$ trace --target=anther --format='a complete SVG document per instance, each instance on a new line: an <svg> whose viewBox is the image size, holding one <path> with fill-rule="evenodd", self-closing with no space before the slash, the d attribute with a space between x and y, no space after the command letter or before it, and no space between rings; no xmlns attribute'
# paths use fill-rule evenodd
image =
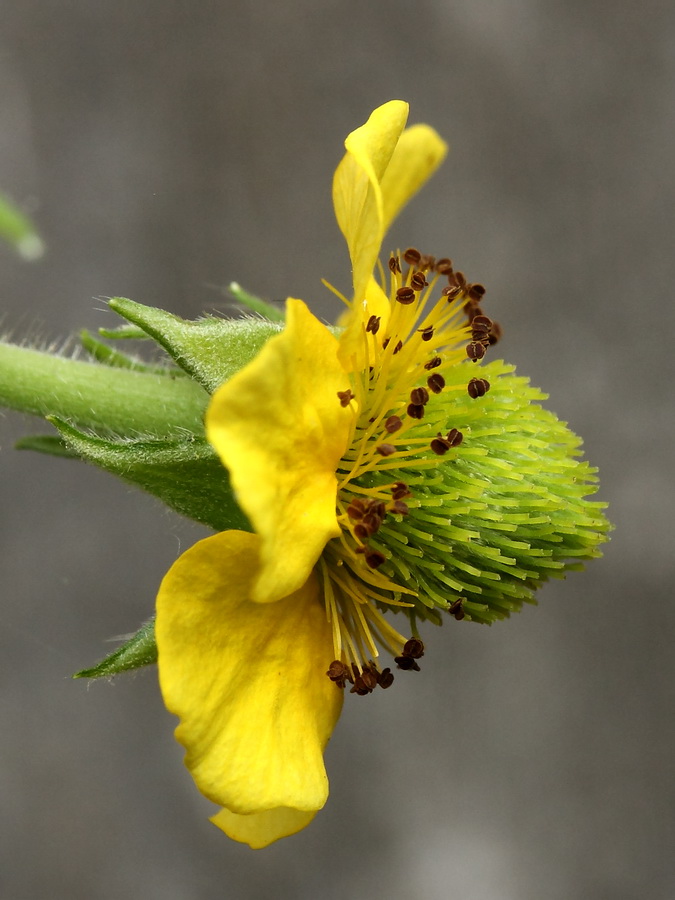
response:
<svg viewBox="0 0 675 900"><path fill-rule="evenodd" d="M378 332L380 325L381 320L379 316L371 315L368 321L366 328L366 332L372 333L374 335Z"/></svg>
<svg viewBox="0 0 675 900"><path fill-rule="evenodd" d="M482 314L478 314L473 317L470 323L471 328L475 331L481 331L487 333L489 332L493 323L490 318Z"/></svg>
<svg viewBox="0 0 675 900"><path fill-rule="evenodd" d="M421 420L424 416L424 406L420 404L410 403L407 408L407 413L411 418Z"/></svg>
<svg viewBox="0 0 675 900"><path fill-rule="evenodd" d="M431 450L436 454L440 456L445 455L450 448L449 442L439 433L436 438L431 441L430 446Z"/></svg>
<svg viewBox="0 0 675 900"><path fill-rule="evenodd" d="M356 538L363 542L365 542L370 536L368 529L362 524L360 523L355 526L354 530L354 534Z"/></svg>
<svg viewBox="0 0 675 900"><path fill-rule="evenodd" d="M410 247L404 252L403 257L406 262L411 265L417 265L422 257L421 253L415 248Z"/></svg>
<svg viewBox="0 0 675 900"><path fill-rule="evenodd" d="M410 638L405 644L403 648L402 655L418 659L424 655L424 645L422 641L416 638Z"/></svg>
<svg viewBox="0 0 675 900"><path fill-rule="evenodd" d="M376 447L376 452L380 455L384 457L388 457L395 453L397 448L392 444L387 443L383 443Z"/></svg>
<svg viewBox="0 0 675 900"><path fill-rule="evenodd" d="M433 393L438 394L442 391L445 386L445 380L441 374L435 373L428 377L427 382L428 387Z"/></svg>
<svg viewBox="0 0 675 900"><path fill-rule="evenodd" d="M459 598L451 604L448 611L458 622L465 618L465 613L463 607L464 598Z"/></svg>
<svg viewBox="0 0 675 900"><path fill-rule="evenodd" d="M404 501L400 500L395 500L392 507L391 512L401 515L409 515L409 507Z"/></svg>
<svg viewBox="0 0 675 900"><path fill-rule="evenodd" d="M338 391L337 395L340 400L341 407L346 408L349 404L354 398L354 394L352 392L350 388L346 391Z"/></svg>
<svg viewBox="0 0 675 900"><path fill-rule="evenodd" d="M415 659L409 656L399 656L394 659L399 669L407 671L420 671L420 668Z"/></svg>
<svg viewBox="0 0 675 900"><path fill-rule="evenodd" d="M486 288L481 284L477 283L468 286L468 295L470 299L478 301L484 296L486 292Z"/></svg>
<svg viewBox="0 0 675 900"><path fill-rule="evenodd" d="M438 273L442 275L448 275L452 270L452 260L448 258L442 258L436 261L435 268Z"/></svg>
<svg viewBox="0 0 675 900"><path fill-rule="evenodd" d="M452 428L447 434L446 439L449 443L451 447L457 447L462 443L463 439L463 433L456 428Z"/></svg>
<svg viewBox="0 0 675 900"><path fill-rule="evenodd" d="M473 400L484 396L489 389L490 385L486 378L472 378L466 387L469 395Z"/></svg>
<svg viewBox="0 0 675 900"><path fill-rule="evenodd" d="M466 350L468 358L475 362L481 359L485 356L485 346L479 342L473 341L467 345Z"/></svg>
<svg viewBox="0 0 675 900"><path fill-rule="evenodd" d="M396 345L393 351L393 355L396 355L403 347L403 341L399 340Z"/></svg>
<svg viewBox="0 0 675 900"><path fill-rule="evenodd" d="M418 265L420 269L426 270L430 270L434 268L436 260L434 256L426 254L422 254Z"/></svg>
<svg viewBox="0 0 675 900"><path fill-rule="evenodd" d="M367 564L372 568L377 568L385 562L386 558L380 551L375 550L371 550L365 554L365 559Z"/></svg>
<svg viewBox="0 0 675 900"><path fill-rule="evenodd" d="M395 274L401 273L401 268L399 258L396 256L391 256L388 262L388 266L391 272Z"/></svg>
<svg viewBox="0 0 675 900"><path fill-rule="evenodd" d="M385 420L384 426L385 430L390 434L392 434L399 430L402 426L402 420L397 415L392 415Z"/></svg>
<svg viewBox="0 0 675 900"><path fill-rule="evenodd" d="M429 393L426 388L419 387L412 390L410 394L410 399L412 404L424 406L428 402L429 398Z"/></svg>
<svg viewBox="0 0 675 900"><path fill-rule="evenodd" d="M353 520L359 520L363 518L366 510L366 506L363 500L355 497L350 503L346 511L348 516Z"/></svg>
<svg viewBox="0 0 675 900"><path fill-rule="evenodd" d="M364 685L371 691L378 685L377 673L367 666L365 666L362 671L361 675L361 679Z"/></svg>
<svg viewBox="0 0 675 900"><path fill-rule="evenodd" d="M409 305L413 303L416 297L415 292L412 287L404 286L396 290L396 300L403 305Z"/></svg>
<svg viewBox="0 0 675 900"><path fill-rule="evenodd" d="M415 273L410 280L410 285L413 290L418 292L428 285L428 283L423 273L421 271Z"/></svg>
<svg viewBox="0 0 675 900"><path fill-rule="evenodd" d="M378 685L383 689L389 688L392 684L394 680L394 676L389 668L386 668L382 670L382 672L378 673L377 678Z"/></svg>
<svg viewBox="0 0 675 900"><path fill-rule="evenodd" d="M434 334L434 330L433 326L428 326L423 329L419 329L420 336L423 341L427 341L431 340Z"/></svg>
<svg viewBox="0 0 675 900"><path fill-rule="evenodd" d="M346 665L339 660L334 660L330 665L326 674L330 680L334 682L339 688L344 688L349 675L349 671Z"/></svg>
<svg viewBox="0 0 675 900"><path fill-rule="evenodd" d="M424 365L424 370L431 370L441 365L442 361L441 357L436 356Z"/></svg>
<svg viewBox="0 0 675 900"><path fill-rule="evenodd" d="M448 302L450 302L458 297L461 293L461 289L458 285L454 285L443 288L442 295L447 297Z"/></svg>
<svg viewBox="0 0 675 900"><path fill-rule="evenodd" d="M401 482L396 482L393 486L391 490L392 494L394 500L399 500L411 496L411 491L405 483Z"/></svg>

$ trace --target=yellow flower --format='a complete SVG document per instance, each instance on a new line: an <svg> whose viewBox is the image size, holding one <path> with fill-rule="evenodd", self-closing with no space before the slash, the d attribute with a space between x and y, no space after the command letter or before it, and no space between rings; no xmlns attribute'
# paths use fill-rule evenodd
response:
<svg viewBox="0 0 675 900"><path fill-rule="evenodd" d="M400 669L416 669L424 648L415 631L418 618L440 622L443 610L455 618L489 622L519 608L540 581L569 567L566 561L596 555L605 520L583 496L591 491L592 470L573 458L579 441L550 414L530 402L542 396L500 362L480 370L492 378L472 377L496 330L477 305L485 289L468 283L447 259L434 260L413 250L390 258L388 272L374 278L383 237L396 214L441 163L447 146L429 126L406 127L408 104L393 100L375 110L365 125L350 134L332 185L335 213L351 254L354 293L340 337L316 319L301 300L288 299L286 326L248 365L215 392L207 413L207 436L228 469L235 494L255 533L227 531L203 540L180 557L164 579L158 596L156 628L161 686L167 707L181 718L175 735L187 750L185 762L201 792L223 808L212 820L232 838L259 848L305 827L325 802L329 791L322 755L341 710L345 687L362 696L392 683L391 670L377 665L379 647L389 652ZM399 633L383 615L387 610L404 614L411 639Z"/></svg>

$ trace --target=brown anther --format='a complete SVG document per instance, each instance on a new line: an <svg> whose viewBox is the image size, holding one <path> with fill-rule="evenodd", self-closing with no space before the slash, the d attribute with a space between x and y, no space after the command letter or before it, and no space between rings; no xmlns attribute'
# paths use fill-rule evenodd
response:
<svg viewBox="0 0 675 900"><path fill-rule="evenodd" d="M378 531L384 518L372 513L368 513L362 521L362 526L367 530L368 538Z"/></svg>
<svg viewBox="0 0 675 900"><path fill-rule="evenodd" d="M396 345L393 351L393 355L396 355L403 347L403 341L399 340Z"/></svg>
<svg viewBox="0 0 675 900"><path fill-rule="evenodd" d="M394 676L390 669L391 668L385 668L378 674L377 678L378 684L382 689L386 689L390 687L394 680Z"/></svg>
<svg viewBox="0 0 675 900"><path fill-rule="evenodd" d="M431 441L430 446L431 450L436 454L440 456L445 455L450 448L450 444L440 433Z"/></svg>
<svg viewBox="0 0 675 900"><path fill-rule="evenodd" d="M415 301L416 297L415 292L412 287L404 286L405 287L398 288L396 292L396 300L403 305L410 305Z"/></svg>
<svg viewBox="0 0 675 900"><path fill-rule="evenodd" d="M489 341L490 345L496 344L500 339L502 335L502 331L501 327L498 323L493 321L491 330L489 336Z"/></svg>
<svg viewBox="0 0 675 900"><path fill-rule="evenodd" d="M436 356L424 365L424 370L431 370L441 365L442 361L441 357Z"/></svg>
<svg viewBox="0 0 675 900"><path fill-rule="evenodd" d="M407 671L420 671L420 668L415 659L409 656L398 656L394 660L399 669Z"/></svg>
<svg viewBox="0 0 675 900"><path fill-rule="evenodd" d="M428 285L428 283L423 273L421 271L415 273L410 280L410 285L413 290L418 292Z"/></svg>
<svg viewBox="0 0 675 900"><path fill-rule="evenodd" d="M383 564L386 560L386 557L380 551L374 550L368 551L365 556L365 560L369 567L373 568L377 568Z"/></svg>
<svg viewBox="0 0 675 900"><path fill-rule="evenodd" d="M448 275L452 270L452 260L448 258L442 258L437 260L435 264L435 268L438 273L442 275Z"/></svg>
<svg viewBox="0 0 675 900"><path fill-rule="evenodd" d="M485 354L485 346L481 343L473 341L467 345L466 350L468 358L475 362L483 358Z"/></svg>
<svg viewBox="0 0 675 900"><path fill-rule="evenodd" d="M425 406L429 399L429 393L427 389L423 387L419 387L412 390L410 394L410 399L412 404Z"/></svg>
<svg viewBox="0 0 675 900"><path fill-rule="evenodd" d="M419 332L422 340L427 341L431 340L434 334L434 330L433 326L428 326L423 329L420 329Z"/></svg>
<svg viewBox="0 0 675 900"><path fill-rule="evenodd" d="M461 293L461 288L455 285L453 286L449 286L444 288L441 293L447 297L448 302L450 302L458 297Z"/></svg>
<svg viewBox="0 0 675 900"><path fill-rule="evenodd" d="M392 434L399 430L402 426L402 420L397 415L393 415L388 417L384 423L384 427L386 431L390 434Z"/></svg>
<svg viewBox="0 0 675 900"><path fill-rule="evenodd" d="M434 256L426 254L422 254L418 265L420 269L426 270L430 270L434 268L436 260Z"/></svg>
<svg viewBox="0 0 675 900"><path fill-rule="evenodd" d="M366 509L364 501L358 498L354 498L350 503L346 511L348 516L353 520L358 520L362 519Z"/></svg>
<svg viewBox="0 0 675 900"><path fill-rule="evenodd" d="M434 394L438 394L442 391L445 386L445 380L442 375L438 373L434 373L428 377L427 382L428 387Z"/></svg>
<svg viewBox="0 0 675 900"><path fill-rule="evenodd" d="M384 457L390 456L396 452L397 449L394 444L384 443L376 446L376 452L380 455Z"/></svg>
<svg viewBox="0 0 675 900"><path fill-rule="evenodd" d="M363 668L361 675L361 679L364 685L371 691L378 685L378 679L376 670L372 669L368 666Z"/></svg>
<svg viewBox="0 0 675 900"><path fill-rule="evenodd" d="M372 333L374 335L378 332L380 325L381 318L375 315L371 315L368 321L366 328L366 332Z"/></svg>
<svg viewBox="0 0 675 900"><path fill-rule="evenodd" d="M448 611L458 622L465 618L465 613L463 607L464 598L459 598L451 604Z"/></svg>
<svg viewBox="0 0 675 900"><path fill-rule="evenodd" d="M355 526L354 530L354 534L360 541L365 542L370 536L368 529L362 524L360 523Z"/></svg>
<svg viewBox="0 0 675 900"><path fill-rule="evenodd" d="M479 315L483 315L483 312L480 306L474 300L470 300L463 305L463 310L467 317L470 323L473 318Z"/></svg>
<svg viewBox="0 0 675 900"><path fill-rule="evenodd" d="M344 391L338 391L337 395L340 400L341 407L346 408L349 404L354 398L354 394L352 393L351 389Z"/></svg>
<svg viewBox="0 0 675 900"><path fill-rule="evenodd" d="M356 693L357 695L364 696L372 692L371 688L367 687L362 677L363 676L358 675L355 680L353 686L350 690L350 693Z"/></svg>
<svg viewBox="0 0 675 900"><path fill-rule="evenodd" d="M346 665L339 660L334 660L330 665L326 674L330 680L334 682L339 687L344 688L349 676L349 671Z"/></svg>
<svg viewBox="0 0 675 900"><path fill-rule="evenodd" d="M422 405L412 403L407 406L407 413L411 418L421 420L424 416L424 406Z"/></svg>
<svg viewBox="0 0 675 900"><path fill-rule="evenodd" d="M417 659L421 658L424 654L424 645L422 641L417 638L410 638L405 644L403 648L402 655Z"/></svg>
<svg viewBox="0 0 675 900"><path fill-rule="evenodd" d="M463 439L463 433L456 428L452 428L447 434L446 439L451 447L457 447L462 443Z"/></svg>
<svg viewBox="0 0 675 900"><path fill-rule="evenodd" d="M466 387L469 395L473 400L484 396L489 389L490 385L486 378L472 378Z"/></svg>
<svg viewBox="0 0 675 900"><path fill-rule="evenodd" d="M402 482L398 482L393 485L391 491L394 500L404 499L402 498L411 496L411 492L406 484Z"/></svg>
<svg viewBox="0 0 675 900"><path fill-rule="evenodd" d="M399 258L396 256L391 256L388 262L388 266L391 272L395 274L401 273L401 268Z"/></svg>
<svg viewBox="0 0 675 900"><path fill-rule="evenodd" d="M489 332L493 324L490 318L482 314L477 314L470 320L470 327L475 331L481 331L485 333Z"/></svg>
<svg viewBox="0 0 675 900"><path fill-rule="evenodd" d="M481 284L477 283L468 286L468 295L470 299L478 301L484 296L486 292L486 288Z"/></svg>
<svg viewBox="0 0 675 900"><path fill-rule="evenodd" d="M467 283L466 279L464 275L461 271L454 271L451 276L448 277L449 283L452 285L457 285L464 293L467 288Z"/></svg>
<svg viewBox="0 0 675 900"><path fill-rule="evenodd" d="M409 515L409 508L407 504L402 500L395 500L392 507L391 512L401 515Z"/></svg>
<svg viewBox="0 0 675 900"><path fill-rule="evenodd" d="M422 256L420 252L415 248L409 247L411 248L406 249L403 255L404 260L410 265L416 266L419 262Z"/></svg>

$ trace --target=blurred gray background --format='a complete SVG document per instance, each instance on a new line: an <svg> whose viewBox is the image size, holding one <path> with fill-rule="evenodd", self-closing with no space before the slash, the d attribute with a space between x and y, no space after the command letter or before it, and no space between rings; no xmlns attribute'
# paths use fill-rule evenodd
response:
<svg viewBox="0 0 675 900"><path fill-rule="evenodd" d="M189 317L229 306L222 287L234 279L267 298L304 297L323 316L334 318L338 305L320 284L322 275L347 290L348 258L332 216L329 182L346 134L385 99L409 99L412 121L430 121L453 145L447 164L398 222L387 246L415 244L427 252L452 256L469 277L488 285L489 310L506 328L500 352L551 394L549 405L585 437L587 454L600 469L616 532L603 560L540 593L540 605L490 629L453 623L425 633L429 649L422 672L371 698L351 698L326 756L333 790L327 807L306 832L259 853L230 842L206 820L212 807L193 789L151 671L110 684L71 682L68 675L111 649L106 640L132 630L149 614L160 578L179 553L204 533L102 473L75 463L12 451L14 439L41 426L12 414L0 419L2 627L0 631L0 895L7 900L113 900L131 895L149 900L409 898L473 900L671 900L675 895L674 759L673 452L675 433L672 398L673 258L675 29L672 3L563 0L421 0L417 3L340 0L181 2L177 0L25 0L4 3L0 15L0 186L36 218L49 249L43 260L29 266L0 246L0 299L3 327L17 336L59 340L83 326L113 325L100 298L120 294Z"/></svg>

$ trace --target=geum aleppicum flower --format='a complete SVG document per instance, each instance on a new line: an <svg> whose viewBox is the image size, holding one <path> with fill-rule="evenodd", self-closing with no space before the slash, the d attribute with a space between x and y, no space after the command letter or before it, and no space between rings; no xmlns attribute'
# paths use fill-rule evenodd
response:
<svg viewBox="0 0 675 900"><path fill-rule="evenodd" d="M534 402L544 397L502 362L480 363L498 330L479 307L485 289L468 283L447 258L435 260L412 249L392 256L374 279L383 237L394 216L443 160L447 146L429 126L406 127L408 104L394 100L375 110L365 125L350 134L332 186L336 216L350 251L354 290L342 332L335 333L315 318L301 300L288 299L286 324L252 362L214 392L206 417L207 436L229 471L234 493L256 532L226 531L205 539L183 554L165 577L158 596L156 628L161 686L167 707L181 718L175 736L187 749L185 761L202 793L223 807L212 820L233 838L259 848L305 827L326 801L329 789L322 754L341 710L345 687L362 696L393 682L391 669L376 662L381 648L403 669L418 669L423 650L416 623L427 619L440 625L444 612L454 618L489 623L519 609L537 585L595 555L608 527L597 504L583 499L595 490L594 470L577 459L580 441L557 418ZM397 612L407 625L397 630L384 615Z"/></svg>

